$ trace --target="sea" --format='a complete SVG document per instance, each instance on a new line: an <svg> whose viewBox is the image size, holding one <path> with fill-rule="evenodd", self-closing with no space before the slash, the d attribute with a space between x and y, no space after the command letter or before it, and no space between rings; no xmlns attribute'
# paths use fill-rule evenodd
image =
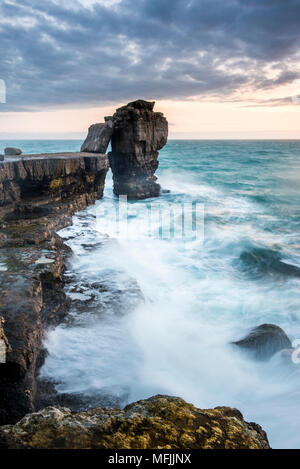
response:
<svg viewBox="0 0 300 469"><path fill-rule="evenodd" d="M254 360L231 343L242 338L253 328L266 323L281 326L297 349L300 330L300 141L260 140L170 140L159 156L160 165L157 175L163 190L159 198L131 202L119 201L112 191L112 175L108 174L103 200L74 216L73 225L59 232L74 252L68 263L66 274L66 293L71 299L71 311L65 323L49 331L45 341L48 354L40 376L54 382L58 392L81 396L92 404L124 406L131 402L159 394L178 396L200 408L227 406L238 408L243 414L246 421L259 423L267 433L272 448L300 448L300 366L296 361L279 353L266 362ZM23 153L40 153L79 150L81 142L76 140L30 141L0 141L0 147L15 146L22 148ZM184 223L184 217L178 216L179 210L187 210L187 220L193 218L196 206L199 212L196 222ZM175 224L185 224L184 229L175 232ZM168 220L172 223L169 233L165 228ZM149 212L154 215L149 226Z"/></svg>

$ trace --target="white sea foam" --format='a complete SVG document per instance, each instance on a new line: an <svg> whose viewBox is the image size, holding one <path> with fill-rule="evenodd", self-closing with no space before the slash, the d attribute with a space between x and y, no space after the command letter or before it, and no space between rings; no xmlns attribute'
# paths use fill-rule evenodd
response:
<svg viewBox="0 0 300 469"><path fill-rule="evenodd" d="M266 212L258 204L232 197L226 198L221 191L206 184L198 185L185 173L174 179L174 172L168 171L161 177L163 186L174 191L160 198L160 202L185 198L203 198L206 202L206 235L204 245L198 241L164 240L148 237L145 202L133 204L129 224L130 230L139 228L141 235L132 242L115 231L115 202L111 188L107 186L104 199L75 219L74 226L61 232L75 252L70 270L88 279L101 281L104 272L108 275L106 285L117 283L119 291L125 291L132 279L136 280L143 295L142 301L128 303L126 314L118 314L118 308L111 308L109 313L87 315L72 326L60 326L49 333L46 342L49 353L41 374L59 382L57 388L59 392L93 394L107 392L120 398L123 404L158 393L177 395L203 408L225 405L240 408L247 420L258 422L268 432L272 447L299 447L300 411L299 374L294 365L287 366L280 362L254 363L243 356L229 343L245 334L250 328L266 322L272 322L284 328L291 338L300 337L299 280L289 279L274 284L267 280L251 281L237 275L233 263L248 246L260 244L268 248L289 245L286 235L264 230L262 221L272 219L273 215ZM94 243L94 247L87 249L82 245ZM227 217L238 217L235 222ZM99 302L99 312L103 305Z"/></svg>

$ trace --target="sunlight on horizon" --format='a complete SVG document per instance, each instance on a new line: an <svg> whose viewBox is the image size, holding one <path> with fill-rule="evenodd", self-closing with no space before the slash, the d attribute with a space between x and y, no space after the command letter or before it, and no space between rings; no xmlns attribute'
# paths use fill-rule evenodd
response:
<svg viewBox="0 0 300 469"><path fill-rule="evenodd" d="M166 114L170 127L170 138L181 138L185 139L194 138L274 138L299 139L300 135L299 129L300 105L296 103L284 106L264 107L257 107L250 104L229 102L225 103L198 101L157 100L155 110ZM91 107L70 109L66 108L55 110L31 112L0 112L0 139L33 138L84 138L90 125L96 123L103 122L105 116L113 114L117 107L127 103L123 102L101 107Z"/></svg>

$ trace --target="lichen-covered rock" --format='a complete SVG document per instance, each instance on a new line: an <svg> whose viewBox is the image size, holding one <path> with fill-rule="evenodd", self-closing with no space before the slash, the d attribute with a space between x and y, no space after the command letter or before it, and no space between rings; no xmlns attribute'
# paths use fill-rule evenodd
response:
<svg viewBox="0 0 300 469"><path fill-rule="evenodd" d="M130 199L142 199L150 197L157 197L160 193L160 186L156 182L155 173L158 167L158 151L167 143L168 131L168 122L161 112L153 112L155 102L147 102L142 100L138 100L118 109L113 117L114 125L114 129L112 137L112 151L109 155L110 163L113 174L114 186L114 191L116 195L126 195Z"/></svg>
<svg viewBox="0 0 300 469"><path fill-rule="evenodd" d="M22 150L17 148L10 147L6 147L4 153L5 151L5 155L12 155L10 156L18 155L18 156L22 154Z"/></svg>
<svg viewBox="0 0 300 469"><path fill-rule="evenodd" d="M109 144L113 133L113 122L112 118L106 118L106 123L101 123L95 124L89 127L88 134L86 139L81 147L81 152L106 153Z"/></svg>
<svg viewBox="0 0 300 469"><path fill-rule="evenodd" d="M0 428L0 441L6 439L11 442L31 448L60 449L269 449L269 443L266 435L259 425L245 422L242 415L238 410L225 407L208 410L198 409L179 398L164 396L156 396L149 399L131 404L123 410L113 409L95 409L84 412L72 413L69 409L63 408L48 407L37 413L28 415L15 425Z"/></svg>

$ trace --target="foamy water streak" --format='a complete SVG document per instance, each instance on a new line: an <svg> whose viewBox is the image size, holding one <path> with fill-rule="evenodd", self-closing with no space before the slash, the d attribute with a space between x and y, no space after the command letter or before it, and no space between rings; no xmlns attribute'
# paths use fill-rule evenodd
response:
<svg viewBox="0 0 300 469"><path fill-rule="evenodd" d="M205 244L196 239L162 239L148 235L146 201L132 203L128 230L138 231L140 236L130 239L115 230L115 207L117 202L108 183L104 199L74 218L74 225L61 233L76 254L68 271L69 280L68 293L73 300L71 321L49 333L46 343L49 353L41 375L56 380L58 392L79 393L89 396L111 396L122 405L159 393L178 395L203 408L227 405L239 408L247 419L261 424L267 432L273 447L299 447L300 414L299 373L295 365L284 364L277 356L267 363L253 362L237 352L229 342L243 336L251 328L266 322L280 325L292 339L300 337L299 278L285 274L281 262L299 266L298 234L295 230L298 201L287 200L285 185L279 181L282 175L279 163L273 160L272 149L259 159L257 144L253 144L252 169L236 156L242 148L230 147L232 154L226 161L217 159L218 145L213 148L216 154L199 162L192 153L198 146L192 142L185 147L179 144L180 152L185 152L185 160L180 159L174 142L166 152L160 179L163 187L172 190L152 203L165 204L197 201L205 204ZM260 248L265 255L258 264L247 264L243 253L256 253ZM281 261L265 268L274 253L280 253ZM177 161L177 172L173 170Z"/></svg>

